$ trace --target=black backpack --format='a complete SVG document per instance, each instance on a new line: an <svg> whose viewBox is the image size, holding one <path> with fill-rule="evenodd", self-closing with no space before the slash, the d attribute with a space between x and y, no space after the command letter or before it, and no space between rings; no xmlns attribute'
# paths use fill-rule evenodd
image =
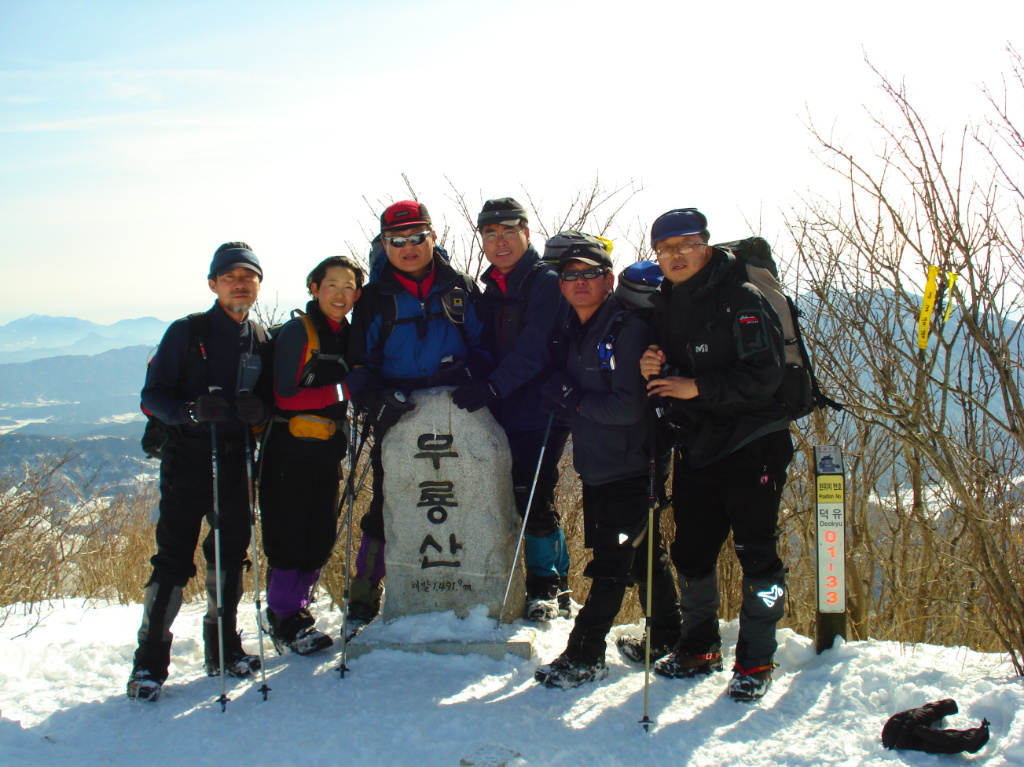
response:
<svg viewBox="0 0 1024 767"><path fill-rule="evenodd" d="M798 420L812 413L815 409L829 407L838 412L842 410L842 406L824 394L820 387L803 340L799 322L802 314L791 297L785 294L779 280L778 270L767 241L760 237L752 237L744 239L718 244L713 248L732 254L745 270L746 280L755 286L772 306L781 321L785 339L785 371L783 379L776 393L776 400L784 406L791 420Z"/></svg>

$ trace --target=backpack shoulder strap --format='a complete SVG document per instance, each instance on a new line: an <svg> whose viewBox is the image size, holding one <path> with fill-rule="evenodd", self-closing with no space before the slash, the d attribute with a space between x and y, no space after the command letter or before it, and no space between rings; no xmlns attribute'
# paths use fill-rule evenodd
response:
<svg viewBox="0 0 1024 767"><path fill-rule="evenodd" d="M188 315L189 327L189 342L185 359L180 369L176 385L177 390L190 377L198 360L202 359L205 363L207 356L205 344L209 334L209 314L205 312L197 312Z"/></svg>

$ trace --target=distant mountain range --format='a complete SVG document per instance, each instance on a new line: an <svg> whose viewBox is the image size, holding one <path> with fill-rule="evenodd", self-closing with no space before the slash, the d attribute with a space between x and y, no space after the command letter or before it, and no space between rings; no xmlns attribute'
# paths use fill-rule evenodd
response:
<svg viewBox="0 0 1024 767"><path fill-rule="evenodd" d="M139 405L147 361L169 323L152 318L126 320L105 326L74 318L58 318L33 315L0 327L0 349L13 350L0 352L0 477L6 475L17 481L26 466L39 466L45 459L71 451L79 456L68 468L72 473L97 475L106 482L126 481L143 474L152 474L159 468L155 461L147 460L138 444L146 422Z"/></svg>
<svg viewBox="0 0 1024 767"><path fill-rule="evenodd" d="M0 364L32 361L38 359L70 355L91 355L135 345L156 345L170 323L151 317L122 320L109 325L102 325L81 319L68 317L53 317L33 314L0 326Z"/></svg>

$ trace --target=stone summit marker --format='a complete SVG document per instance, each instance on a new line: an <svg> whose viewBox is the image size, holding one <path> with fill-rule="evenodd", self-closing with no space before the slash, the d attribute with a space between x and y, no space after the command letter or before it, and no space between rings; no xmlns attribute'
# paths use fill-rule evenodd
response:
<svg viewBox="0 0 1024 767"><path fill-rule="evenodd" d="M387 572L386 589L381 618L388 623L400 616L452 610L463 619L475 605L487 605L489 615L497 620L511 569L516 569L502 621L512 621L523 616L525 596L522 570L513 559L521 521L515 507L511 475L511 459L506 435L486 408L471 414L454 406L448 387L415 391L410 400L417 406L387 433L382 446L382 460L386 468L384 516L386 538L385 557Z"/></svg>

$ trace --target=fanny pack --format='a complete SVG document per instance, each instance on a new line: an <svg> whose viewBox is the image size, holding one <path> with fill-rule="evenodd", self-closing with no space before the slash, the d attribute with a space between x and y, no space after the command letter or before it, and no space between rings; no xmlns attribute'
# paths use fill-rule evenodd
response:
<svg viewBox="0 0 1024 767"><path fill-rule="evenodd" d="M309 414L300 414L290 418L278 417L278 421L287 421L290 434L298 439L327 441L332 438L338 431L337 423L331 419Z"/></svg>

